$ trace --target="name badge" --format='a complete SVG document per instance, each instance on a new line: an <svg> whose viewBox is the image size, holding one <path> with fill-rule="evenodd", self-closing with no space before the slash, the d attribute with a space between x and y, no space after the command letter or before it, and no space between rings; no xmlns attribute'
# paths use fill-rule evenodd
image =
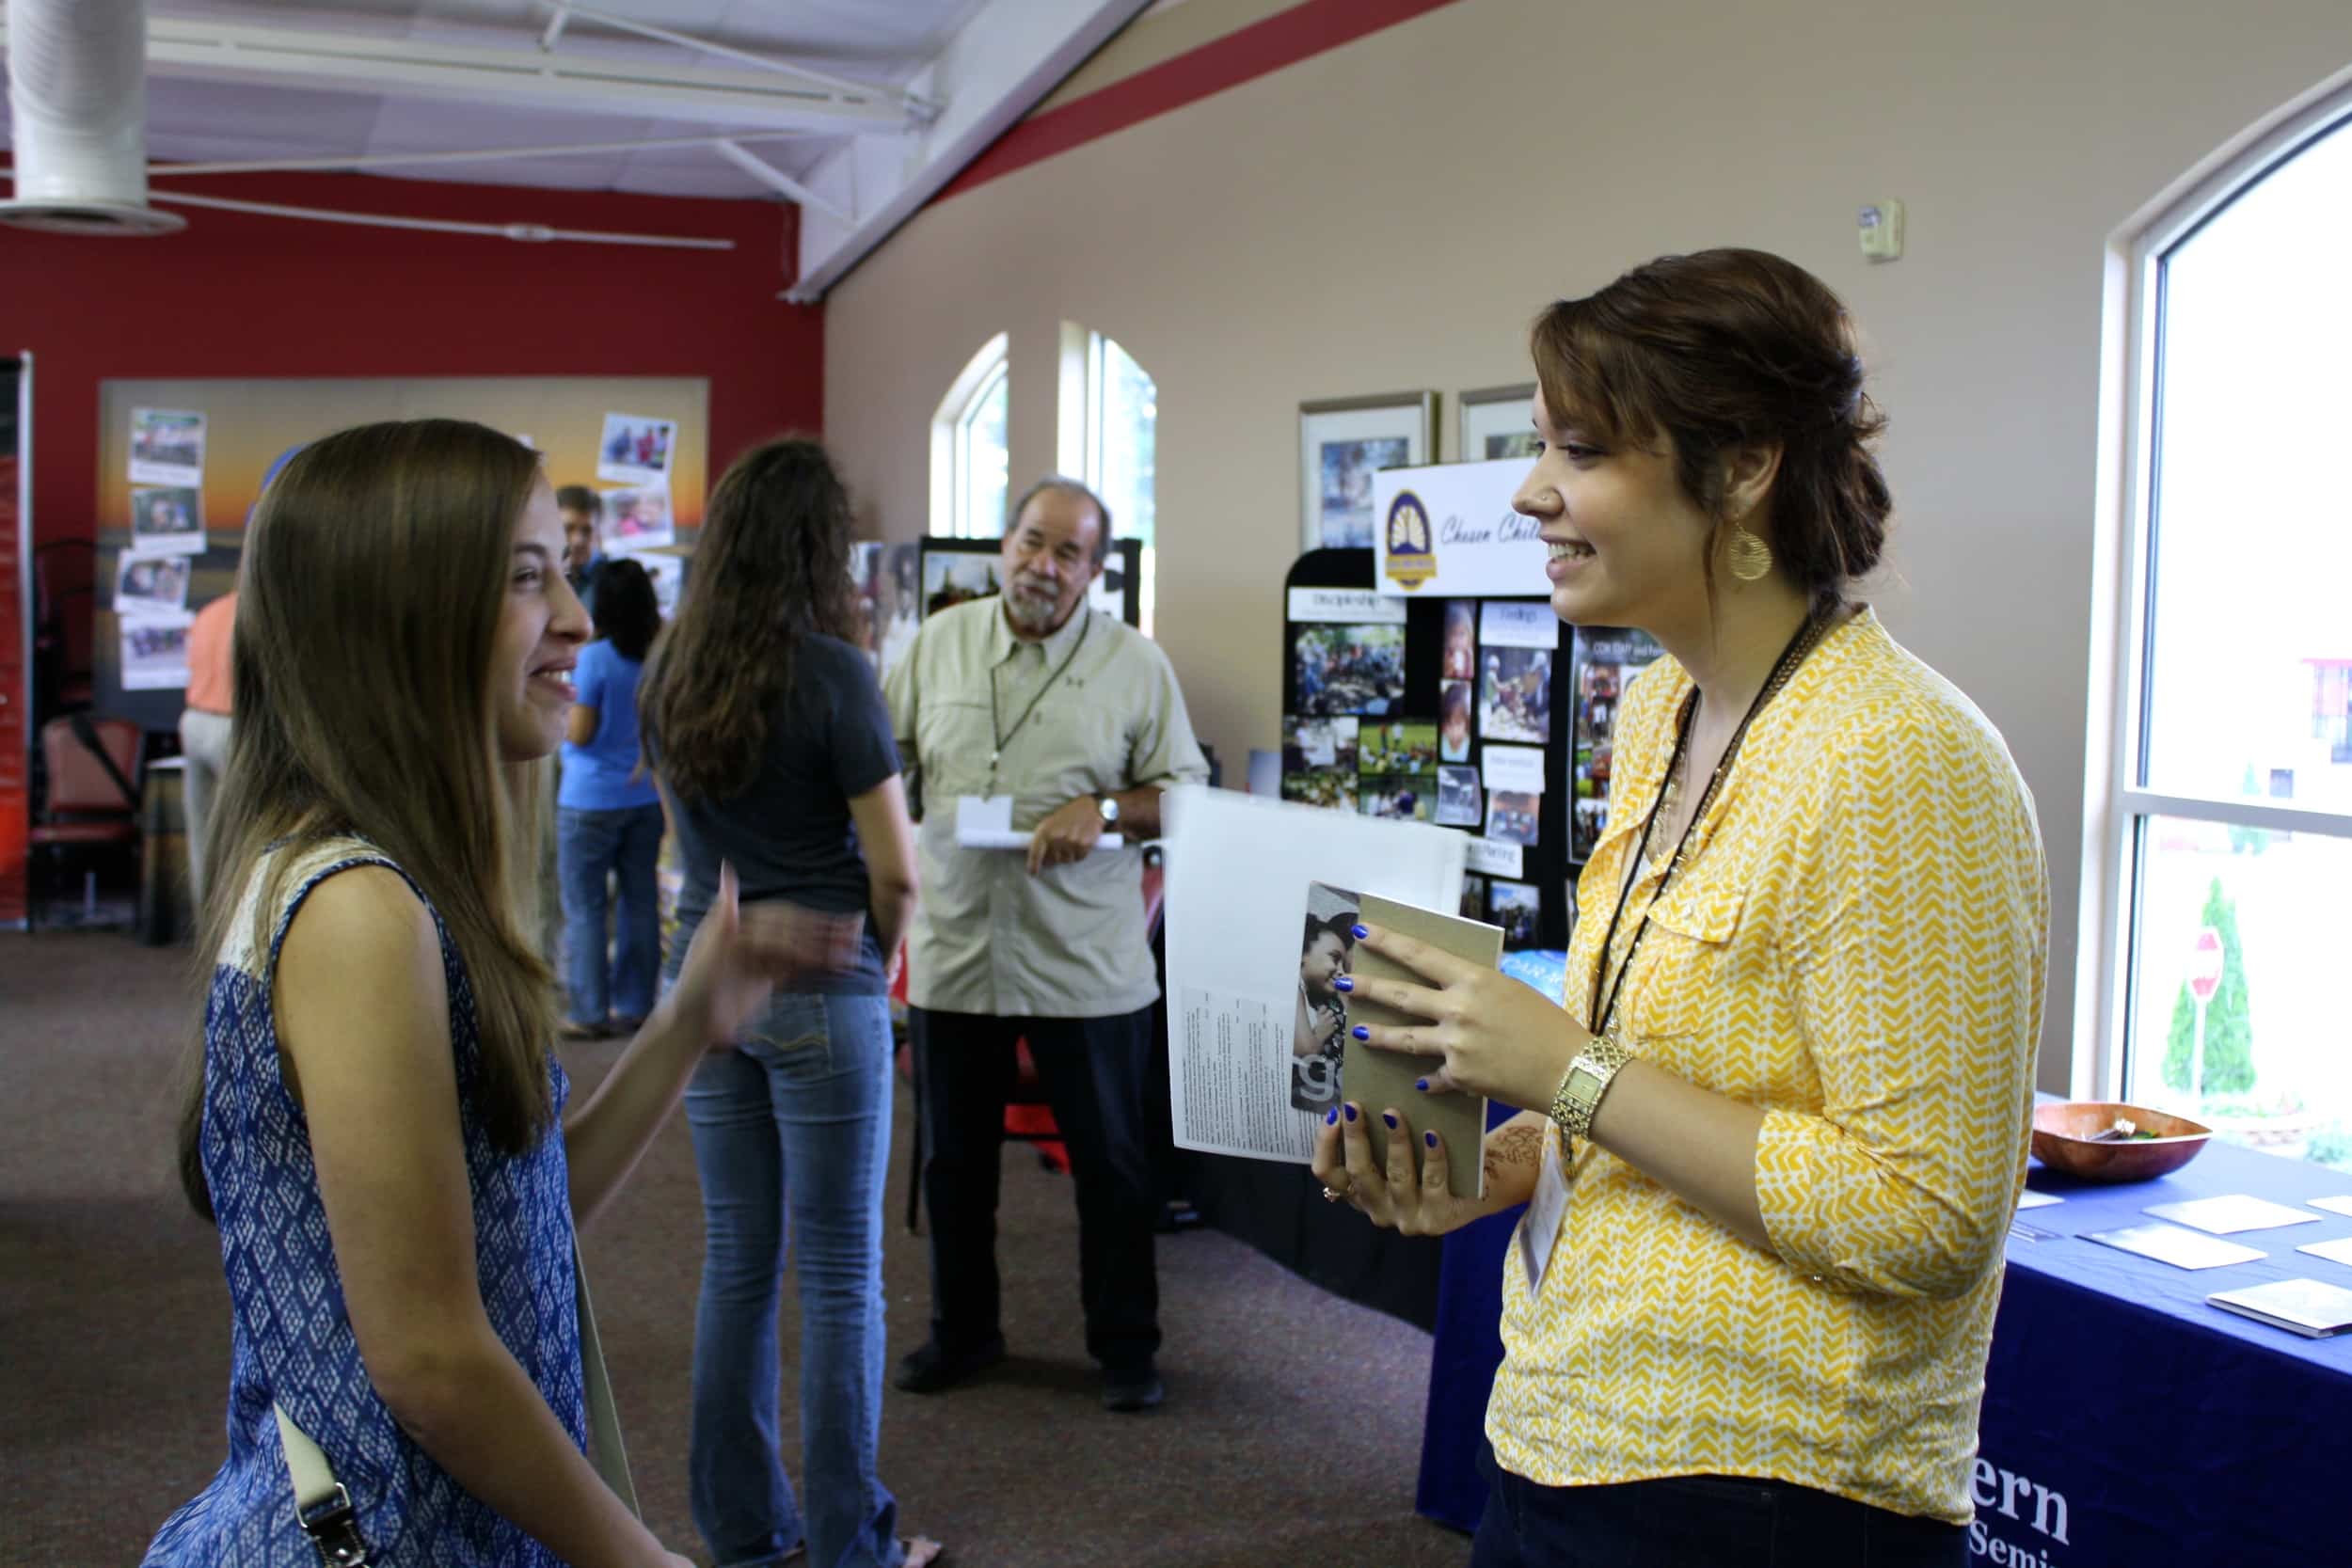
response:
<svg viewBox="0 0 2352 1568"><path fill-rule="evenodd" d="M1557 1241L1569 1193L1569 1180L1559 1154L1560 1139L1555 1130L1546 1128L1540 1174L1528 1209L1518 1230L1518 1248L1531 1295L1538 1294Z"/></svg>

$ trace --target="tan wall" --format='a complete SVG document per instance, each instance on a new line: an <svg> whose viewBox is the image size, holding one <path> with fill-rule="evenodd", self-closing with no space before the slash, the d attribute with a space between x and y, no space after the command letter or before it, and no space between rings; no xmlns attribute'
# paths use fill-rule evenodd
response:
<svg viewBox="0 0 2352 1568"><path fill-rule="evenodd" d="M1871 594L1896 635L1958 682L2002 727L2039 801L2056 890L2043 1085L2063 1087L2073 1016L2105 244L2117 226L2219 144L2352 60L2352 8L2339 0L2263 0L2227 8L2194 1L1983 0L1973 6L1820 0L1747 7L1674 0L1634 7L1467 0L976 189L921 215L830 296L826 433L883 531L909 538L925 527L927 423L946 386L986 336L1011 331L1015 483L1054 465L1057 325L1066 317L1118 338L1159 385L1159 636L1184 680L1198 727L1233 770L1279 736L1280 585L1297 542L1296 405L1301 400L1411 388L1440 388L1449 457L1456 390L1527 378L1522 333L1536 309L1659 253L1734 243L1778 250L1815 270L1845 296L1866 329L1874 392L1894 420L1883 451L1901 513L1892 578ZM1893 266L1866 265L1854 244L1855 207L1882 196L1908 203L1910 254Z"/></svg>

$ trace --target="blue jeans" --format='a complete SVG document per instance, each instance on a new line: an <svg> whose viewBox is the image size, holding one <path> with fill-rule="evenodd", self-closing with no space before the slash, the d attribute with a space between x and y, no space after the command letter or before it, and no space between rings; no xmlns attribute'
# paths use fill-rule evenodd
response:
<svg viewBox="0 0 2352 1568"><path fill-rule="evenodd" d="M660 959L657 865L664 816L656 804L614 810L560 809L558 816L558 860L564 921L564 973L569 1020L590 1027L602 1027L610 1011L620 1018L643 1020L652 1009ZM615 950L608 982L606 937L607 876L617 872L618 889Z"/></svg>
<svg viewBox="0 0 2352 1568"><path fill-rule="evenodd" d="M1549 1487L1502 1470L1483 1437L1478 1468L1490 1483L1486 1509L1473 1541L1470 1568L1963 1568L1969 1535L1961 1526L1897 1513L1795 1483L1750 1478L1691 1476L1611 1484Z"/></svg>
<svg viewBox="0 0 2352 1568"><path fill-rule="evenodd" d="M707 1056L685 1094L706 1210L706 1243L694 1350L690 1461L691 1513L718 1568L774 1563L805 1537L810 1568L898 1568L897 1501L875 1475L886 1337L881 1267L884 1179L889 1150L893 1055L887 998L878 995L779 994L734 1048ZM804 1515L779 1462L778 1293L789 1240L798 1243L797 1285L801 1308L800 1423L805 1467Z"/></svg>

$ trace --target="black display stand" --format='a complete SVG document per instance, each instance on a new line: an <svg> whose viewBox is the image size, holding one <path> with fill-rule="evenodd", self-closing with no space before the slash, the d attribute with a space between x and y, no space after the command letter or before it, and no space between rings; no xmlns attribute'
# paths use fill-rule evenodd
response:
<svg viewBox="0 0 2352 1568"><path fill-rule="evenodd" d="M1541 797L1536 842L1521 848L1521 874L1515 880L1536 887L1541 898L1540 919L1533 939L1516 945L1558 949L1565 947L1572 913L1569 856L1572 773L1568 739L1575 719L1567 671L1571 659L1570 628L1561 627L1560 647L1553 655L1549 738L1544 743L1547 786ZM1439 713L1448 598L1406 596L1404 698L1396 711L1363 718L1435 721ZM1286 613L1281 644L1285 727L1301 709L1300 669L1295 651L1301 627L1320 624L1288 620L1288 594L1291 589L1328 589L1370 592L1375 588L1375 551L1359 548L1311 550L1295 562L1285 582ZM1486 737L1476 729L1474 718L1469 766L1483 769ZM1544 595L1529 595L1502 602L1549 604ZM1474 836L1484 831L1482 827L1457 829Z"/></svg>

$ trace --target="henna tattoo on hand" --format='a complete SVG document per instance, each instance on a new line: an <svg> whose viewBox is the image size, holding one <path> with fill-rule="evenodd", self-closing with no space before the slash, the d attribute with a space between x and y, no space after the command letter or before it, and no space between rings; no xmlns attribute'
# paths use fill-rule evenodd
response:
<svg viewBox="0 0 2352 1568"><path fill-rule="evenodd" d="M1544 1130L1533 1126L1520 1125L1502 1129L1486 1140L1483 1163L1486 1174L1490 1180L1499 1177L1504 1167L1511 1165L1536 1165L1541 1164Z"/></svg>

